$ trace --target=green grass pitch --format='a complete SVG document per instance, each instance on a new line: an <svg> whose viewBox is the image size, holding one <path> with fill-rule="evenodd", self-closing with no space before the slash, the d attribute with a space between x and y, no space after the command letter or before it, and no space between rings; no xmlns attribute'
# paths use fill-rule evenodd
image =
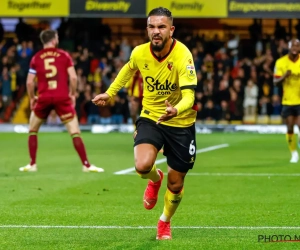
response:
<svg viewBox="0 0 300 250"><path fill-rule="evenodd" d="M163 208L163 196L166 189L166 179L164 179L157 206L149 212L143 208L142 198L146 182L133 173L115 176L114 172L133 167L133 158L132 135L115 133L107 134L82 133L91 163L104 168L105 173L82 173L81 164L67 133L40 133L38 141L38 173L20 173L18 168L28 163L27 146L27 134L2 134L0 137L0 249L156 249L300 249L300 242L284 242L268 243L258 242L259 235L281 235L300 236L300 164L289 164L290 157L284 135L268 135L233 133L225 134L197 135L198 149L227 143L228 147L198 154L194 168L186 178L185 193L181 204L172 220L173 232L173 241L155 241L156 225ZM167 167L164 161L157 166L166 172ZM164 158L160 153L158 159Z"/></svg>

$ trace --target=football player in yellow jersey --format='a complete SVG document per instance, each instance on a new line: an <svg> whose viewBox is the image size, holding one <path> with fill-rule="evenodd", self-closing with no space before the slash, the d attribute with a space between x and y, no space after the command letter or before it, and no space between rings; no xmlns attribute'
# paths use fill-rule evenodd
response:
<svg viewBox="0 0 300 250"><path fill-rule="evenodd" d="M298 163L299 157L297 150L297 142L296 135L294 135L294 125L297 124L300 128L300 60L299 56L300 48L300 44L298 39L294 39L289 42L289 53L276 61L274 72L274 84L277 85L281 83L283 88L282 106L282 115L285 120L287 126L287 130L286 139L292 156L290 162L293 163Z"/></svg>
<svg viewBox="0 0 300 250"><path fill-rule="evenodd" d="M197 85L196 74L192 55L186 46L172 37L174 30L172 14L168 9L161 7L151 10L147 20L147 29L150 42L138 46L133 50L129 61L121 70L107 92L96 96L92 101L97 105L103 105L123 87L137 70L141 71L144 86L143 91L142 111L136 123L137 128L134 134L134 152L136 172L143 178L149 180L143 199L145 209L152 209L156 204L163 177L163 172L155 167L155 161L159 150L164 146L164 155L166 156L168 165L167 188L164 198L164 207L163 212L158 222L156 239L160 240L171 239L170 221L180 203L183 196L184 179L188 171L193 168L196 157L196 149L195 128L196 112L193 108L195 95L194 90Z"/></svg>

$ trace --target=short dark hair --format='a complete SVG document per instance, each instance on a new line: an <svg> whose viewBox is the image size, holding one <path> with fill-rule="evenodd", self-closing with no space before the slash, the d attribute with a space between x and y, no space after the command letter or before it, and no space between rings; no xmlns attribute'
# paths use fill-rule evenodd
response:
<svg viewBox="0 0 300 250"><path fill-rule="evenodd" d="M168 17L168 18L173 24L173 17L171 11L166 8L162 7L158 7L158 8L153 9L149 12L148 17L153 16L164 16Z"/></svg>
<svg viewBox="0 0 300 250"><path fill-rule="evenodd" d="M43 44L47 44L48 43L52 40L54 39L57 34L58 33L54 30L47 29L49 30L45 30L40 33L40 39Z"/></svg>

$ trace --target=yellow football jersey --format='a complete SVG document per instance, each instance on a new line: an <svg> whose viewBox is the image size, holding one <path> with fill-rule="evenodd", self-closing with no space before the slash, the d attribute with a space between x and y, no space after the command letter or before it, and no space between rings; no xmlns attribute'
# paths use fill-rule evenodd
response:
<svg viewBox="0 0 300 250"><path fill-rule="evenodd" d="M299 58L294 62L289 59L288 55L285 55L277 60L275 65L274 74L274 78L278 78L282 77L289 69L291 71L291 75L285 79L282 85L283 85L283 91L282 104L285 105L300 105L300 62Z"/></svg>
<svg viewBox="0 0 300 250"><path fill-rule="evenodd" d="M143 108L140 116L156 121L158 120L161 115L165 114L166 107L165 102L167 99L174 107L182 98L181 93L181 89L194 89L197 85L197 79L192 55L188 48L183 44L173 38L173 44L168 54L162 58L158 58L151 49L150 42L137 46L132 52L128 66L133 70L138 70L141 72L143 79ZM165 125L179 127L187 127L192 125L196 119L196 111L191 108L168 121L161 123Z"/></svg>

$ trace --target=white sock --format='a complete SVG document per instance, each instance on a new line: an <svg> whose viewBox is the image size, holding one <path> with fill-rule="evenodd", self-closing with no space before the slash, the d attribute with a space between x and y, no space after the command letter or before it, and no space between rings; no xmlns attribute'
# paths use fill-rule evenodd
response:
<svg viewBox="0 0 300 250"><path fill-rule="evenodd" d="M161 221L168 222L170 221L166 215L162 214L160 218Z"/></svg>

